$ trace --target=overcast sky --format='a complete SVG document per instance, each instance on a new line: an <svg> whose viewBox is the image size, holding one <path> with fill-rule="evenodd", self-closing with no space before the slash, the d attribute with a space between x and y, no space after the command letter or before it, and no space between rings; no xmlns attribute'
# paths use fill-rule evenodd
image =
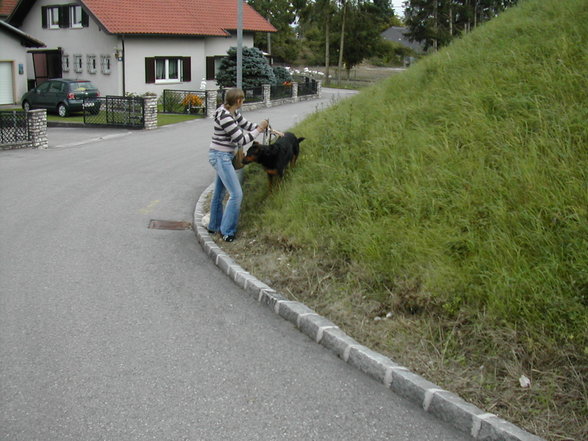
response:
<svg viewBox="0 0 588 441"><path fill-rule="evenodd" d="M403 4L405 0L392 0L393 7L395 12L397 16L400 16L400 18L403 18L404 12Z"/></svg>

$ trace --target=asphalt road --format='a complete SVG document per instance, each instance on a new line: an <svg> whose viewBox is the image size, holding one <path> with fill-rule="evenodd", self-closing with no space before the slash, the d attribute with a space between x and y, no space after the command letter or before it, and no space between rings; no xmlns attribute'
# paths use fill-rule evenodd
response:
<svg viewBox="0 0 588 441"><path fill-rule="evenodd" d="M469 439L347 364L252 299L216 268L197 242L193 232L147 229L150 219L191 221L196 200L215 176L206 159L212 125L207 119L147 131L103 130L49 128L49 149L1 151L0 159L0 441L172 440L334 440L457 441ZM275 129L283 130L333 100L327 90L323 99L245 113L253 122L269 116Z"/></svg>

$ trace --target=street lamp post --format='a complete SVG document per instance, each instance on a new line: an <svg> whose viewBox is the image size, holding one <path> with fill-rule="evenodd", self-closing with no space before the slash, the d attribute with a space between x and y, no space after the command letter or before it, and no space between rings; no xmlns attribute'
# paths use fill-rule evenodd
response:
<svg viewBox="0 0 588 441"><path fill-rule="evenodd" d="M238 88L242 88L242 58L243 36L243 0L237 0L237 57L237 72L236 85Z"/></svg>

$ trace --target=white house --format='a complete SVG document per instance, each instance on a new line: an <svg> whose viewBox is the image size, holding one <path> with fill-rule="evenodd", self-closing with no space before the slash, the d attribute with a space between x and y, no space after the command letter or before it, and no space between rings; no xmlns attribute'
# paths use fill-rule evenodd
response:
<svg viewBox="0 0 588 441"><path fill-rule="evenodd" d="M214 80L219 60L226 55L228 48L237 45L237 1L231 0L20 0L8 19L9 23L45 43L47 48L30 50L27 59L29 79L37 84L49 78L59 77L90 80L98 87L103 95L143 94L149 92L160 95L164 89L199 90L203 79L209 80L209 87L216 87ZM276 32L275 28L248 4L243 1L243 45L252 47L254 32Z"/></svg>
<svg viewBox="0 0 588 441"><path fill-rule="evenodd" d="M16 103L27 90L27 59L26 48L34 48L43 47L44 43L0 20L0 105Z"/></svg>

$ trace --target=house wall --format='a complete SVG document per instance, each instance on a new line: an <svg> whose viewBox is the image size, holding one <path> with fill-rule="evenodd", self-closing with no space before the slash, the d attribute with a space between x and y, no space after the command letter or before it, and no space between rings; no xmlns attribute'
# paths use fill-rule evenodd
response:
<svg viewBox="0 0 588 441"><path fill-rule="evenodd" d="M0 80L2 91L0 99L0 104L12 104L19 102L20 98L27 90L27 74L26 53L19 39L8 33L0 30L0 63L2 63ZM19 74L19 65L23 65L23 73Z"/></svg>
<svg viewBox="0 0 588 441"><path fill-rule="evenodd" d="M45 0L37 0L27 15L21 27L23 31L46 43L45 50L62 48L64 55L69 55L70 66L68 72L63 71L63 78L91 80L100 90L103 95L112 94L118 89L120 68L114 57L114 48L117 43L117 37L109 34L99 28L96 22L90 18L88 27L80 28L42 29L41 7L45 6L76 3L75 1ZM109 55L111 59L111 72L107 74L103 73L99 65L95 73L89 73L87 63L87 55L96 55L99 64L101 55ZM76 72L73 65L73 55L82 55L83 67L81 72ZM34 79L35 73L31 54L27 55L28 77Z"/></svg>
<svg viewBox="0 0 588 441"><path fill-rule="evenodd" d="M76 29L69 28L59 29L43 29L41 13L42 6L53 6L61 4L73 4L76 0L37 0L26 17L21 27L23 31L46 43L46 49L62 48L64 55L69 55L70 63L69 72L63 72L63 77L76 79L81 78L92 81L99 89L102 95L123 95L123 81L125 93L143 94L149 92L161 95L164 89L191 90L199 90L203 79L206 75L206 56L225 56L229 47L238 45L236 35L225 37L192 37L124 36L125 61L117 61L114 56L115 48L123 48L122 36L109 34L90 16L88 27ZM191 57L191 81L148 84L145 77L145 57ZM111 70L109 74L103 73L99 65L95 73L89 73L87 65L87 55L95 55L99 63L101 55L111 55ZM83 55L83 72L74 72L73 55ZM34 79L35 75L31 54L27 58L28 77ZM253 46L253 33L244 33L243 46ZM208 81L207 89L217 88L215 81Z"/></svg>
<svg viewBox="0 0 588 441"><path fill-rule="evenodd" d="M125 39L125 65L126 91L141 94L148 92L161 95L164 89L185 90L200 90L202 81L206 79L206 58L212 56L219 57L226 56L229 47L238 45L236 37L193 37L189 38L161 37L127 37ZM160 83L150 84L145 83L145 61L146 57L191 57L191 82ZM253 46L253 34L243 34L243 46ZM216 81L207 81L206 89L217 89Z"/></svg>
<svg viewBox="0 0 588 441"><path fill-rule="evenodd" d="M125 37L125 65L126 87L127 92L142 94L149 92L161 95L164 89L189 90L199 89L201 80L205 73L205 52L204 37L178 38L171 37L163 38L152 37L148 38L140 37ZM145 62L146 57L190 57L191 65L191 81L178 81L170 82L146 83Z"/></svg>

